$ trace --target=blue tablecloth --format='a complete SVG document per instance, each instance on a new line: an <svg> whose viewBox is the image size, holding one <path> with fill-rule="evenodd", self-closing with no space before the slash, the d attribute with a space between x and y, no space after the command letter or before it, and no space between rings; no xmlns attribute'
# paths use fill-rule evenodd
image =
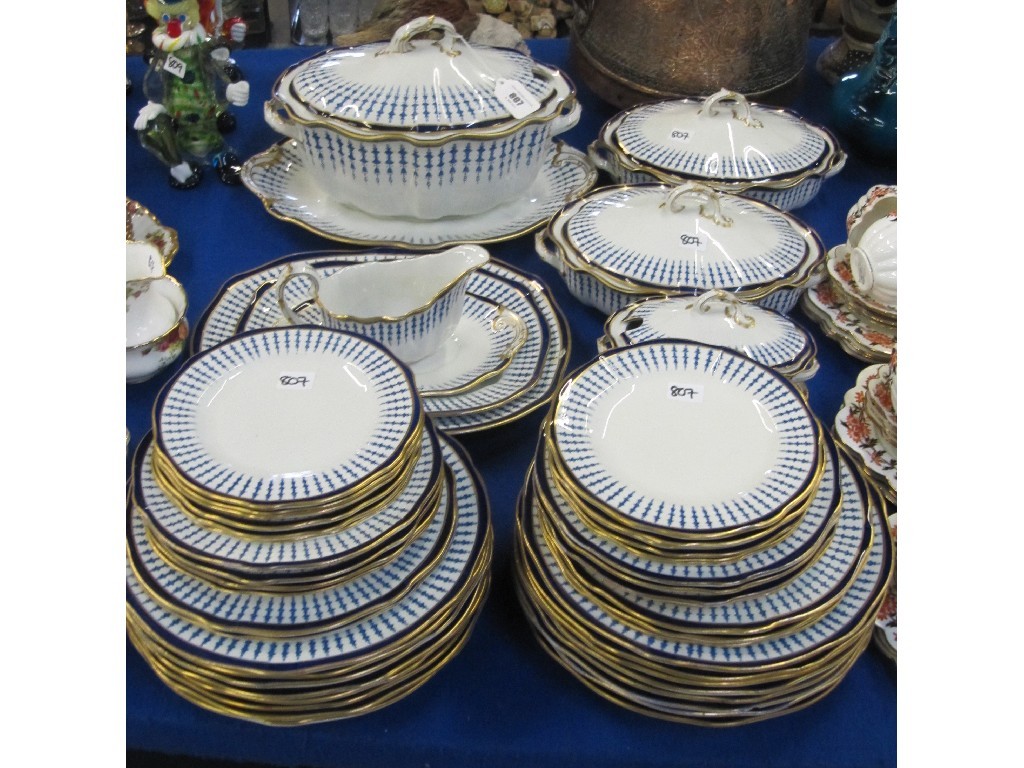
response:
<svg viewBox="0 0 1024 768"><path fill-rule="evenodd" d="M460 438L486 482L495 532L493 586L473 635L461 653L419 690L384 710L354 719L294 728L272 728L210 713L175 695L157 678L130 643L126 643L126 740L128 749L293 766L448 766L531 766L588 767L664 766L853 767L896 765L896 674L894 665L870 646L831 695L803 711L738 728L716 729L674 724L632 713L598 698L547 656L532 637L514 596L511 566L514 500L524 479L541 418L538 412L502 428ZM258 198L243 187L225 187L211 172L194 191L171 190L165 168L141 148L132 125L145 100L141 86L144 62L128 58L128 74L134 86L126 101L126 193L180 233L180 251L169 271L187 287L190 304L187 318L194 324L225 282L236 274L294 252L340 247L331 241L267 214ZM235 110L239 127L228 139L243 159L266 149L280 138L263 121L262 106L277 75L287 66L316 52L310 48L242 50L235 56L252 87L249 105ZM871 184L896 182L896 167L872 164L854 154L840 175L826 182L818 198L795 213L818 231L827 247L845 240L845 212ZM534 254L532 235L490 247L493 255L535 275L547 284L569 320L572 333L571 370L594 356L604 317L573 299L557 274ZM850 357L796 311L818 340L821 371L810 383L810 405L828 425L865 362ZM827 40L810 40L805 86L792 107L812 122L829 124L829 91L812 66ZM133 450L149 429L153 399L178 365L151 381L127 387L127 421ZM563 137L582 150L617 110L601 102L575 77L584 111L579 125ZM572 73L566 39L531 42L534 57Z"/></svg>

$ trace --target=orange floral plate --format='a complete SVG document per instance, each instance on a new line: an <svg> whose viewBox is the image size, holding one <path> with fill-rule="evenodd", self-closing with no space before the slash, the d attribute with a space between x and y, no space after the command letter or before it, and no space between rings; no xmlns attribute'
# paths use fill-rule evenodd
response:
<svg viewBox="0 0 1024 768"><path fill-rule="evenodd" d="M896 450L880 436L865 410L865 397L869 380L878 374L882 364L873 364L864 368L858 376L856 385L846 393L843 404L835 418L833 430L838 442L856 462L864 473L876 486L886 499L895 504L897 496L897 463Z"/></svg>
<svg viewBox="0 0 1024 768"><path fill-rule="evenodd" d="M868 318L844 301L843 294L827 276L817 284L807 289L800 298L800 306L807 316L818 324L826 335L838 342L845 351L855 357L870 363L884 362L889 359L896 343L896 330Z"/></svg>

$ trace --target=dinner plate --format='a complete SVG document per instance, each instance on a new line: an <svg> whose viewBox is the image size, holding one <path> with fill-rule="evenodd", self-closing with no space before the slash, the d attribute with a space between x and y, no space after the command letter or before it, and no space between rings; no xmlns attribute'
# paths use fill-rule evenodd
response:
<svg viewBox="0 0 1024 768"><path fill-rule="evenodd" d="M461 593L479 560L489 556L490 522L485 491L481 479L461 447L441 437L443 460L452 472L455 503L455 526L450 544L437 564L406 594L393 604L339 628L283 638L264 638L257 634L228 635L187 618L156 600L136 575L126 557L126 598L130 613L169 646L211 664L246 673L261 672L293 675L304 670L315 670L352 663L372 652L385 650L413 634Z"/></svg>
<svg viewBox="0 0 1024 768"><path fill-rule="evenodd" d="M841 511L837 452L831 438L827 438L826 466L816 493L794 530L781 540L733 559L708 561L699 556L669 560L639 554L596 532L586 525L553 482L549 482L545 455L539 456L533 471L536 492L543 500L549 519L557 525L564 540L570 542L579 562L584 562L605 576L635 585L642 584L644 593L671 595L684 594L693 599L705 596L710 599L741 592L750 593L779 580L817 554ZM539 503L528 483L525 489L528 498L536 507Z"/></svg>
<svg viewBox="0 0 1024 768"><path fill-rule="evenodd" d="M421 420L420 401L408 369L377 342L345 332L306 326L243 332L223 344L191 357L160 393L154 407L154 431L158 449L187 483L217 495L252 504L307 503L352 491L391 465L411 441L417 441Z"/></svg>
<svg viewBox="0 0 1024 768"><path fill-rule="evenodd" d="M377 217L333 201L321 189L307 168L303 150L294 139L285 139L243 163L242 180L247 188L259 197L270 214L336 241L360 245L382 245L411 249L430 249L467 242L484 243L512 239L541 226L565 204L589 190L596 182L597 172L585 154L561 142L554 142L537 178L523 196L484 213L431 220Z"/></svg>
<svg viewBox="0 0 1024 768"><path fill-rule="evenodd" d="M159 547L178 553L180 558L216 568L227 577L231 573L236 580L303 578L308 574L322 574L393 539L409 536L441 478L442 462L437 437L429 427L424 429L421 439L421 456L400 495L385 507L355 524L320 533L313 536L257 540L241 537L201 525L168 497L154 477L152 461L152 435L145 435L136 453L133 472L133 498Z"/></svg>
<svg viewBox="0 0 1024 768"><path fill-rule="evenodd" d="M541 406L550 399L568 361L570 338L565 320L546 286L536 277L493 258L469 276L468 292L479 299L499 305L516 315L525 325L526 339L504 370L467 392L437 397L422 397L423 409L433 417L435 425L450 433L470 432L490 428L519 418ZM274 281L292 261L305 261L326 273L351 263L397 256L385 252L345 253L323 251L288 256L236 277L222 288L201 317L192 336L192 354L221 344L242 330L272 326L281 321L282 314L274 295Z"/></svg>
<svg viewBox="0 0 1024 768"><path fill-rule="evenodd" d="M241 633L294 635L320 630L352 620L396 599L413 588L443 554L454 526L454 500L447 482L437 507L424 531L407 544L395 558L358 576L323 589L270 593L249 589L226 589L210 583L165 561L150 539L144 515L137 507L129 512L127 537L130 563L136 577L153 598L181 615L229 634Z"/></svg>
<svg viewBox="0 0 1024 768"><path fill-rule="evenodd" d="M882 437L864 409L868 380L877 375L883 364L874 364L866 367L859 373L856 384L844 395L844 402L834 420L833 429L841 446L845 446L857 464L875 483L886 498L896 504L897 498L897 452Z"/></svg>
<svg viewBox="0 0 1024 768"><path fill-rule="evenodd" d="M878 323L873 323L844 302L830 279L826 278L804 292L800 298L800 306L808 317L819 325L823 332L838 343L849 354L856 358L871 363L889 361L896 342L896 328L888 328Z"/></svg>
<svg viewBox="0 0 1024 768"><path fill-rule="evenodd" d="M672 533L704 535L763 528L800 500L820 477L820 429L804 398L783 376L730 349L688 342L652 341L605 353L565 380L553 411L551 439L560 464L570 475L574 486L600 507L629 522Z"/></svg>
<svg viewBox="0 0 1024 768"><path fill-rule="evenodd" d="M871 527L871 540L859 571L824 615L804 627L787 628L766 638L734 646L716 640L710 633L698 643L694 638L676 639L669 635L650 632L634 622L624 623L574 587L562 571L545 538L536 535L531 525L520 525L520 536L536 558L533 567L545 586L545 592L578 621L595 632L595 637L606 638L629 655L641 654L648 659L687 669L741 673L761 671L771 664L777 669L789 663L797 664L817 650L839 642L861 624L868 612L872 621L891 572L891 550L884 526L884 511L855 471L841 460L840 481L844 497L861 508Z"/></svg>

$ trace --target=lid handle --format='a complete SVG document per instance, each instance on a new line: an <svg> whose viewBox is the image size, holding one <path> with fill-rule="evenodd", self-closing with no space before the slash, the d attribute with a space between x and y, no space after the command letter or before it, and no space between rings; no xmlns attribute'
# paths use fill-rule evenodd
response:
<svg viewBox="0 0 1024 768"><path fill-rule="evenodd" d="M724 101L730 101L735 103L732 112L733 117L751 128L762 128L763 124L757 119L751 116L751 107L749 102L742 94L723 88L705 99L698 114L706 114L713 117L717 114L716 105ZM742 110L742 115L737 113L738 109Z"/></svg>
<svg viewBox="0 0 1024 768"><path fill-rule="evenodd" d="M412 38L430 31L441 30L443 34L441 40L435 43L443 52L452 57L460 55L461 52L454 49L455 41L465 42L463 37L458 33L452 23L440 17L431 15L416 18L399 27L395 32L387 46L378 51L376 55L396 53L406 53L414 50L411 42Z"/></svg>
<svg viewBox="0 0 1024 768"><path fill-rule="evenodd" d="M727 292L720 289L711 289L700 295L694 303L686 308L694 308L701 313L708 313L711 309L711 303L716 302L724 306L724 316L731 319L739 326L748 329L754 327L756 321L754 317L746 312L746 303Z"/></svg>
<svg viewBox="0 0 1024 768"><path fill-rule="evenodd" d="M667 206L671 212L676 213L685 209L688 200L696 201L700 204L699 214L719 226L729 227L733 224L733 220L723 213L721 203L721 194L709 186L695 182L687 182L670 189L660 207Z"/></svg>

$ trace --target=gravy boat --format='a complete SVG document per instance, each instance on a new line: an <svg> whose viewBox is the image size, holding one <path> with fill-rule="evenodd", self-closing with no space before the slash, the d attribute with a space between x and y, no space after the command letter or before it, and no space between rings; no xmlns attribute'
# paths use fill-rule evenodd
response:
<svg viewBox="0 0 1024 768"><path fill-rule="evenodd" d="M318 325L363 335L381 343L403 362L411 363L429 356L451 337L461 317L469 275L489 260L489 253L482 247L468 244L433 253L398 257L393 260L365 262L344 267L326 277L306 262L291 264L276 284L277 300L284 315L292 324L309 324L310 318L303 308L312 307L319 312ZM296 303L294 294L289 298L287 287L295 280L307 281L313 289Z"/></svg>

